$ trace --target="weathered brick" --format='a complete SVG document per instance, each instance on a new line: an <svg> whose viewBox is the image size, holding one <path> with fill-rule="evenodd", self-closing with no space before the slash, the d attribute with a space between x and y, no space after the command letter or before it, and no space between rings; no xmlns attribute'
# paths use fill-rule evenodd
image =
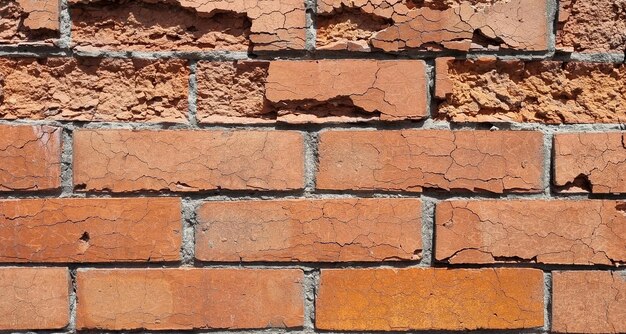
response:
<svg viewBox="0 0 626 334"><path fill-rule="evenodd" d="M61 329L69 324L69 291L70 287L69 274L67 268L9 268L0 268L0 330L27 330L50 329Z"/></svg>
<svg viewBox="0 0 626 334"><path fill-rule="evenodd" d="M538 132L524 131L468 131L422 130L382 131L327 131L320 134L319 157L319 168L317 176L317 188L327 190L374 190L419 192L427 188L451 190L502 192L538 192L542 190L543 151L542 134Z"/></svg>
<svg viewBox="0 0 626 334"><path fill-rule="evenodd" d="M548 33L547 0L472 0L468 1L456 0L427 0L423 1L389 0L356 1L350 0L322 0L318 2L317 35L317 49L329 50L369 51L373 50L398 51L415 49L420 50L440 50L451 49L464 51L471 50L490 50L507 49L531 51L546 50Z"/></svg>
<svg viewBox="0 0 626 334"><path fill-rule="evenodd" d="M543 274L540 270L528 269L481 269L477 270L459 269L412 268L408 269L368 269L322 270L316 304L316 328L326 330L370 331L445 330L502 329L516 329L540 327L544 325Z"/></svg>
<svg viewBox="0 0 626 334"><path fill-rule="evenodd" d="M169 198L149 198L97 199L38 199L6 200L0 201L0 262L116 262L175 261L180 259L181 233L181 205L179 199Z"/></svg>
<svg viewBox="0 0 626 334"><path fill-rule="evenodd" d="M129 192L136 191L175 191L194 192L208 190L291 190L304 188L304 146L302 133L297 132L281 131L187 131L167 130L163 131L99 130L79 130L74 133L74 185L78 190L87 191Z"/></svg>
<svg viewBox="0 0 626 334"><path fill-rule="evenodd" d="M210 202L203 204L198 213L199 223L196 227L196 258L206 261L295 261L314 262L411 260L420 258L422 242L421 229L421 202L416 199L330 199L328 200L293 200Z"/></svg>
<svg viewBox="0 0 626 334"><path fill-rule="evenodd" d="M284 327L302 327L304 314L302 282L304 272L294 269L279 270L243 269L122 269L118 270L79 270L77 277L77 329L100 329L117 330L140 329L156 330L211 329L238 329Z"/></svg>
<svg viewBox="0 0 626 334"><path fill-rule="evenodd" d="M588 265L597 264L618 266L626 263L626 202L591 200L575 201L553 200L546 201L540 200L494 200L490 201L448 201L440 203L436 210L436 245L435 256L438 261L450 263L474 263L525 262L555 264L577 264Z"/></svg>
<svg viewBox="0 0 626 334"><path fill-rule="evenodd" d="M61 154L61 128L46 126L16 126L0 125L0 191L21 191L52 190L60 188L61 170L60 166Z"/></svg>
<svg viewBox="0 0 626 334"><path fill-rule="evenodd" d="M626 272L594 271L553 272L552 321L552 330L558 333L626 333L626 281Z"/></svg>
<svg viewBox="0 0 626 334"><path fill-rule="evenodd" d="M27 58L0 58L0 88L2 92L0 103L0 119L43 119L85 121L187 122L188 69L184 60L155 60L96 58L76 58L52 57L43 59Z"/></svg>
<svg viewBox="0 0 626 334"><path fill-rule="evenodd" d="M348 122L381 120L386 121L420 119L427 116L425 66L423 61L411 60L380 61L376 60L319 60L314 61L230 62L200 62L198 66L198 119L204 123L258 123L278 121L292 123Z"/></svg>
<svg viewBox="0 0 626 334"><path fill-rule="evenodd" d="M574 193L600 193L604 194L611 193L626 193L626 132L605 132L603 133L578 133L556 134L554 138L554 184L559 191Z"/></svg>
<svg viewBox="0 0 626 334"><path fill-rule="evenodd" d="M531 122L555 124L566 123L626 123L626 114L623 109L626 104L626 66L620 64L546 61L498 60L494 58L486 58L475 60L456 60L448 58L438 58L436 66L436 97L440 100L437 117L458 122Z"/></svg>
<svg viewBox="0 0 626 334"><path fill-rule="evenodd" d="M50 43L59 38L59 24L60 20L59 15L60 2L57 0L2 0L0 3L0 44L45 43Z"/></svg>
<svg viewBox="0 0 626 334"><path fill-rule="evenodd" d="M242 1L214 0L210 1L190 0L167 0L116 1L112 3L106 0L70 0L72 23L72 38L76 48L83 49L95 49L150 51L189 51L212 50L237 51L260 50L304 49L306 20L305 15L304 2L299 0L260 0Z"/></svg>

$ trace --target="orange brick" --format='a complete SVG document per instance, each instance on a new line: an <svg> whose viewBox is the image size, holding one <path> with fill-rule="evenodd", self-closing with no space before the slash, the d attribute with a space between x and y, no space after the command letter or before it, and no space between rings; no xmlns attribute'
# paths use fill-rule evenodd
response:
<svg viewBox="0 0 626 334"><path fill-rule="evenodd" d="M74 183L77 189L88 191L130 192L135 191L175 191L194 192L206 190L287 190L302 189L304 181L304 146L302 133L297 132L279 131L160 131L99 130L78 130L74 136Z"/></svg>
<svg viewBox="0 0 626 334"><path fill-rule="evenodd" d="M49 44L60 37L59 32L60 18L59 16L60 4L59 0L12 0L10 1L3 1L0 10L0 38L0 44L45 43Z"/></svg>
<svg viewBox="0 0 626 334"><path fill-rule="evenodd" d="M543 151L542 134L538 132L520 131L467 131L421 130L379 131L329 131L321 133L319 151L320 159L317 177L317 188L327 190L375 190L420 192L424 189L430 188L447 190L486 191L497 193L510 192L538 192L542 190Z"/></svg>
<svg viewBox="0 0 626 334"><path fill-rule="evenodd" d="M302 283L303 271L293 269L277 270L234 269L122 269L118 270L79 270L77 277L77 329L99 329L118 330L141 329L155 330L212 329L243 329L252 328L299 327L303 325L304 312Z"/></svg>
<svg viewBox="0 0 626 334"><path fill-rule="evenodd" d="M482 269L476 270L460 269L411 268L407 269L368 269L322 270L320 286L316 302L316 328L326 330L369 331L444 330L507 329L537 328L544 325L543 274L540 270L528 269Z"/></svg>
<svg viewBox="0 0 626 334"><path fill-rule="evenodd" d="M70 287L69 274L67 268L0 268L0 330L18 330L61 329L67 326L69 322L69 291Z"/></svg>
<svg viewBox="0 0 626 334"><path fill-rule="evenodd" d="M5 200L0 202L0 262L112 262L175 261L180 259L181 233L182 224L180 199L170 198L149 198L97 199L39 199Z"/></svg>
<svg viewBox="0 0 626 334"><path fill-rule="evenodd" d="M414 199L330 199L328 200L284 200L262 201L210 202L203 204L198 213L199 223L196 227L196 258L206 261L298 261L313 262L410 260L419 258L421 254L422 239L421 232L421 201Z"/></svg>

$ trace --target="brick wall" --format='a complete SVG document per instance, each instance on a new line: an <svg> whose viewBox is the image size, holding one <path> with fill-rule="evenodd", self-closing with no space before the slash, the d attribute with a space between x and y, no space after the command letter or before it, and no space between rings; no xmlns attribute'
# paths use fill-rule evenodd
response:
<svg viewBox="0 0 626 334"><path fill-rule="evenodd" d="M507 333L626 333L626 167L626 2L622 0L255 0L243 1L149 0L0 0L0 332L134 331L272 333L411 332L486 330Z"/></svg>

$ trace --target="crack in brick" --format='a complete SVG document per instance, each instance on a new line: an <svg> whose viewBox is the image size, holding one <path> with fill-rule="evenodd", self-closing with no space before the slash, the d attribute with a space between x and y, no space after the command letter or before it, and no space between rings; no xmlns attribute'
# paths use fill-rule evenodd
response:
<svg viewBox="0 0 626 334"><path fill-rule="evenodd" d="M52 0L0 0L0 44L32 43L35 44L52 44L55 40L59 38L59 2Z"/></svg>

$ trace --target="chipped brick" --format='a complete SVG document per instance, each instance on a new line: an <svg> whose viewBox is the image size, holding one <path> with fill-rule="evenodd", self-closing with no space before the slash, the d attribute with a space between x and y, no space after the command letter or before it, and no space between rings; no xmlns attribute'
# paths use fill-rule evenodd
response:
<svg viewBox="0 0 626 334"><path fill-rule="evenodd" d="M313 262L415 260L421 256L421 201L414 199L338 199L334 200L285 200L263 201L209 202L202 205L198 213L199 223L196 227L196 258L206 261L294 261Z"/></svg>
<svg viewBox="0 0 626 334"><path fill-rule="evenodd" d="M482 269L478 270L458 269L413 268L409 269L366 269L322 270L319 291L316 301L316 328L324 330L373 331L442 330L508 329L536 328L544 325L543 274L540 270L528 269Z"/></svg>
<svg viewBox="0 0 626 334"><path fill-rule="evenodd" d="M553 273L552 322L553 331L559 333L584 333L589 334L598 333L626 333L626 281L626 272L594 271L562 271Z"/></svg>
<svg viewBox="0 0 626 334"><path fill-rule="evenodd" d="M556 134L554 138L554 184L559 191L571 193L592 193L611 194L626 193L626 133L621 132L606 133L578 133Z"/></svg>
<svg viewBox="0 0 626 334"><path fill-rule="evenodd" d="M379 131L329 131L321 133L319 152L319 169L317 175L317 188L324 190L372 190L420 192L430 188L454 191L485 191L497 193L509 192L534 193L542 191L543 147L541 133L528 131L467 131L423 130Z"/></svg>
<svg viewBox="0 0 626 334"><path fill-rule="evenodd" d="M426 50L435 51L448 49L465 51L472 50L490 50L507 49L531 51L546 50L548 33L547 0L514 0L460 1L428 0L424 1L404 0L376 0L370 1L338 0L319 0L318 5L317 32L317 48L323 50L337 50L366 51L381 50L391 52L407 50Z"/></svg>
<svg viewBox="0 0 626 334"><path fill-rule="evenodd" d="M67 326L69 322L69 291L70 287L69 274L67 268L0 268L0 330L18 330L61 329Z"/></svg>
<svg viewBox="0 0 626 334"><path fill-rule="evenodd" d="M218 329L283 328L302 327L304 314L302 282L304 272L294 269L276 270L248 269L121 269L119 270L79 270L77 277L77 329L96 329L119 330L142 329L155 330Z"/></svg>
<svg viewBox="0 0 626 334"><path fill-rule="evenodd" d="M596 264L618 266L626 263L626 213L619 207L625 203L613 201L574 201L508 200L506 201L448 201L440 203L436 210L436 247L435 254L437 261L455 264L464 263L530 263L592 265Z"/></svg>
<svg viewBox="0 0 626 334"><path fill-rule="evenodd" d="M126 199L29 199L0 201L0 262L118 262L177 261L180 257L181 235L181 207L179 199L167 198L128 198Z"/></svg>
<svg viewBox="0 0 626 334"><path fill-rule="evenodd" d="M43 43L48 44L53 42L59 38L59 0L0 0L0 44L16 44L30 43L39 44Z"/></svg>
<svg viewBox="0 0 626 334"><path fill-rule="evenodd" d="M108 191L113 192L156 191L194 192L208 190L289 190L302 189L304 181L304 146L302 133L283 131L187 131L167 130L163 131L97 130L79 130L74 133L74 186L81 191Z"/></svg>
<svg viewBox="0 0 626 334"><path fill-rule="evenodd" d="M242 1L211 0L207 1L189 0L147 0L135 1L123 0L111 2L104 0L70 0L71 12L73 21L72 34L74 46L79 49L95 49L153 51L189 51L212 50L237 51L260 50L304 49L306 19L303 0L264 0Z"/></svg>
<svg viewBox="0 0 626 334"><path fill-rule="evenodd" d="M438 118L459 122L532 122L553 124L568 123L626 123L626 114L623 109L626 103L626 66L620 64L544 61L498 60L494 58L486 58L475 60L455 60L441 57L437 62L436 97L441 100L438 109Z"/></svg>
<svg viewBox="0 0 626 334"><path fill-rule="evenodd" d="M16 126L0 125L0 191L40 191L55 190L60 188L61 176L60 162L61 158L61 128L46 126Z"/></svg>

